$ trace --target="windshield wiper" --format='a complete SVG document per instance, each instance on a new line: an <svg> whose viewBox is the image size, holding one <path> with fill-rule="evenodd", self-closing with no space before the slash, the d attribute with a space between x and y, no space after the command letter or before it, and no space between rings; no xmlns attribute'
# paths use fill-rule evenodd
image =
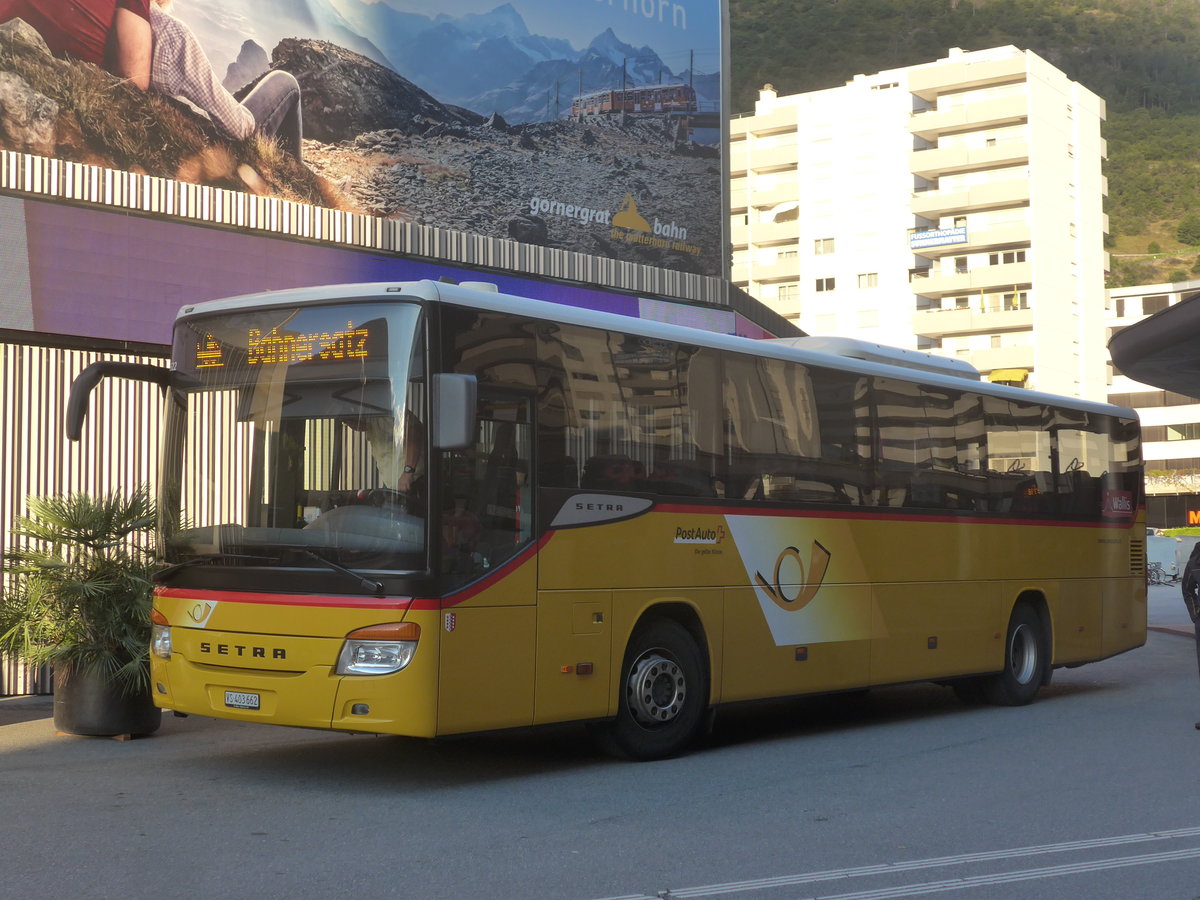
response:
<svg viewBox="0 0 1200 900"><path fill-rule="evenodd" d="M376 596L381 598L385 596L385 585L381 582L369 579L352 570L332 561L309 549L304 549L302 554L319 562L325 566L354 580L359 586L368 590Z"/></svg>
<svg viewBox="0 0 1200 900"><path fill-rule="evenodd" d="M195 557L166 567L151 574L151 580L155 582L165 582L182 570L190 567L202 565L210 565L231 560L249 560L270 563L277 563L281 560L277 557L223 553L215 553Z"/></svg>

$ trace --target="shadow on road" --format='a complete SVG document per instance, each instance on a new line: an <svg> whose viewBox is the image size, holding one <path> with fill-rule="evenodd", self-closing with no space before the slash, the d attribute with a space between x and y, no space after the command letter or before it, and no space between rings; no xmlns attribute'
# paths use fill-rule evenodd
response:
<svg viewBox="0 0 1200 900"><path fill-rule="evenodd" d="M9 698L0 698L0 726L32 721L39 719L53 717L53 698L49 696L21 696Z"/></svg>

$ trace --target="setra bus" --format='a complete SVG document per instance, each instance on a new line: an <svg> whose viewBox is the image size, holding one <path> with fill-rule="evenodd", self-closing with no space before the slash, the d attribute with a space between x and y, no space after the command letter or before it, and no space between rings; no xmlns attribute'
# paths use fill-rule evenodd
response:
<svg viewBox="0 0 1200 900"><path fill-rule="evenodd" d="M334 730L430 737L583 720L618 754L644 760L679 753L702 733L718 706L742 701L928 680L949 684L964 698L1014 705L1030 702L1055 668L1099 660L1144 644L1146 631L1145 537L1138 421L1132 410L983 383L965 364L879 347L872 360L847 357L806 339L757 341L505 295L483 286L420 282L286 290L185 306L174 325L172 369L100 362L76 379L68 412L68 433L78 437L92 387L106 374L155 380L167 391L160 491L162 568L154 591L151 665L156 704L179 713Z"/></svg>

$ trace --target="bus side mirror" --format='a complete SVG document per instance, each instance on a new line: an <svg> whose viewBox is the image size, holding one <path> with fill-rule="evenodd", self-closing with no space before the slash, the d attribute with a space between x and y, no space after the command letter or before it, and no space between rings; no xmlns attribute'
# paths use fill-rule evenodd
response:
<svg viewBox="0 0 1200 900"><path fill-rule="evenodd" d="M93 363L84 369L75 379L71 388L64 423L66 437L74 442L81 438L83 424L87 414L92 391L104 377L118 377L155 384L164 390L169 386L189 383L193 380L162 366L139 363L130 363L110 360Z"/></svg>
<svg viewBox="0 0 1200 900"><path fill-rule="evenodd" d="M433 444L436 449L460 449L469 447L474 443L476 426L477 380L475 376L449 373L441 373L433 375L432 384L433 422L434 427Z"/></svg>

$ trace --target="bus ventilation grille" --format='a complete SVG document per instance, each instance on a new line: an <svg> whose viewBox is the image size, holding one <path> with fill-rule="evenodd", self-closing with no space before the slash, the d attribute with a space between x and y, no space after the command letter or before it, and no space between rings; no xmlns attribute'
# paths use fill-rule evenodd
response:
<svg viewBox="0 0 1200 900"><path fill-rule="evenodd" d="M1146 547L1144 539L1142 540L1132 540L1130 546L1130 574L1144 576L1146 569Z"/></svg>

